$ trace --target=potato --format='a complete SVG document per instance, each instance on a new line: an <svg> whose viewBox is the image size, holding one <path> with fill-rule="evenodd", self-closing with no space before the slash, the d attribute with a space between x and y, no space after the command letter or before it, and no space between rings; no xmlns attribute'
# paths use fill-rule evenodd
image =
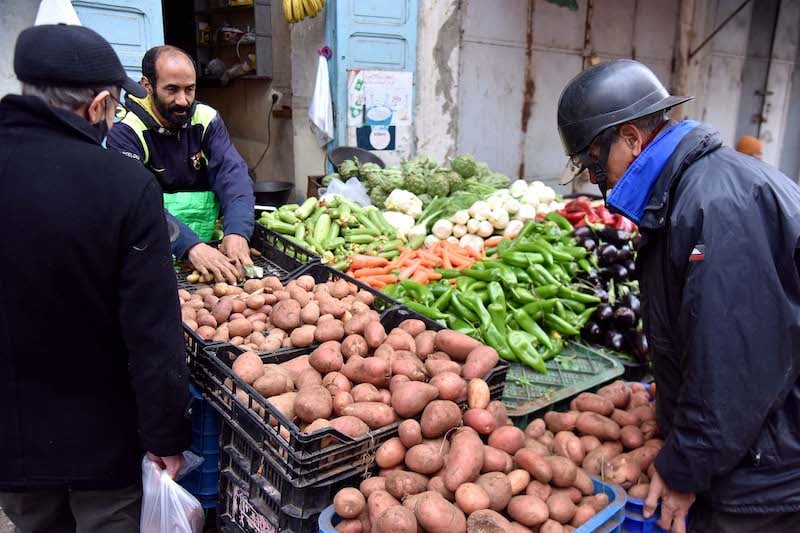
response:
<svg viewBox="0 0 800 533"><path fill-rule="evenodd" d="M544 414L544 421L548 429L553 432L556 433L563 431L574 431L579 413L576 411L572 411L565 413L551 411Z"/></svg>
<svg viewBox="0 0 800 533"><path fill-rule="evenodd" d="M345 359L349 359L351 356L355 355L363 357L366 357L369 352L369 348L365 339L361 335L353 333L347 336L342 343L341 351Z"/></svg>
<svg viewBox="0 0 800 533"><path fill-rule="evenodd" d="M530 473L533 478L543 483L549 483L553 476L552 466L545 456L540 455L532 450L527 448L522 448L516 452L514 456L515 462L519 467L524 469Z"/></svg>
<svg viewBox="0 0 800 533"><path fill-rule="evenodd" d="M451 440L451 446L444 472L445 487L453 493L463 483L474 481L478 476L482 468L484 459L484 445L479 436L475 431L469 428L461 428L454 433Z"/></svg>
<svg viewBox="0 0 800 533"><path fill-rule="evenodd" d="M497 400L492 400L486 408L494 416L496 423L498 427L511 424L511 423L504 405L501 401Z"/></svg>
<svg viewBox="0 0 800 533"><path fill-rule="evenodd" d="M277 327L286 331L290 331L300 326L301 322L300 316L301 306L297 301L289 299L279 300L273 307L273 310L270 316L270 321Z"/></svg>
<svg viewBox="0 0 800 533"><path fill-rule="evenodd" d="M494 430L488 438L488 444L507 453L512 455L522 448L525 438L523 431L514 426L502 426Z"/></svg>
<svg viewBox="0 0 800 533"><path fill-rule="evenodd" d="M537 418L530 422L527 426L524 431L526 437L530 438L535 439L543 435L547 429L544 420L540 418Z"/></svg>
<svg viewBox="0 0 800 533"><path fill-rule="evenodd" d="M441 470L444 465L444 458L434 446L427 444L419 444L409 449L405 455L405 465L412 471L420 474L431 475Z"/></svg>
<svg viewBox="0 0 800 533"><path fill-rule="evenodd" d="M400 417L407 418L413 418L420 414L426 407L426 406L439 397L439 389L431 384L414 381L400 384L395 388L391 398L391 404L395 411Z"/></svg>
<svg viewBox="0 0 800 533"><path fill-rule="evenodd" d="M578 431L586 435L592 435L603 441L611 441L618 440L620 436L620 428L618 424L611 419L593 412L584 412L579 415L575 426Z"/></svg>
<svg viewBox="0 0 800 533"><path fill-rule="evenodd" d="M333 502L334 509L339 516L345 519L350 518L354 518L361 514L366 508L366 500L363 494L357 489L350 487L342 488L334 497Z"/></svg>
<svg viewBox="0 0 800 533"><path fill-rule="evenodd" d="M612 446L609 446L608 443L600 446L591 452L587 454L582 463L582 468L592 475L599 475L605 464L607 464L620 453L622 446L618 443L615 444L621 449L617 450Z"/></svg>
<svg viewBox="0 0 800 533"><path fill-rule="evenodd" d="M584 504L578 506L572 520L571 519L570 525L577 527L581 526L592 518L596 513L592 505Z"/></svg>
<svg viewBox="0 0 800 533"><path fill-rule="evenodd" d="M395 350L390 345L386 344L382 344L374 350L373 355L375 357L381 358L385 359L390 362L395 359Z"/></svg>
<svg viewBox="0 0 800 533"><path fill-rule="evenodd" d="M367 498L367 503L370 523L374 524L382 513L387 509L392 507L401 505L400 502L387 491L381 490L376 490L370 494L369 498Z"/></svg>
<svg viewBox="0 0 800 533"><path fill-rule="evenodd" d="M374 385L363 383L364 384L359 384L353 387L350 392L355 403L356 402L381 402L381 393Z"/></svg>
<svg viewBox="0 0 800 533"><path fill-rule="evenodd" d="M510 523L509 526L508 533L534 533L533 529L523 525L520 523L515 521Z"/></svg>
<svg viewBox="0 0 800 533"><path fill-rule="evenodd" d="M526 488L525 493L529 495L535 495L544 501L548 499L552 491L552 489L549 484L541 482L535 479L532 479Z"/></svg>
<svg viewBox="0 0 800 533"><path fill-rule="evenodd" d="M484 446L484 462L480 473L499 472L509 472L513 467L513 460L509 454L501 450L488 446Z"/></svg>
<svg viewBox="0 0 800 533"><path fill-rule="evenodd" d="M496 423L491 413L485 409L480 409L476 408L467 410L463 415L462 418L464 424L472 428L480 434L483 435L490 435L496 428Z"/></svg>
<svg viewBox="0 0 800 533"><path fill-rule="evenodd" d="M395 414L391 407L381 402L360 402L346 406L343 410L344 416L355 416L363 421L372 429L377 429L392 424L395 420Z"/></svg>
<svg viewBox="0 0 800 533"><path fill-rule="evenodd" d="M253 352L248 351L239 355L233 363L232 368L233 372L248 384L252 384L258 379L263 376L263 364L259 356Z"/></svg>
<svg viewBox="0 0 800 533"><path fill-rule="evenodd" d="M344 375L339 372L329 372L324 375L322 385L326 387L333 396L338 392L348 392L352 389L352 385L348 379ZM309 363L311 359L309 356Z"/></svg>
<svg viewBox="0 0 800 533"><path fill-rule="evenodd" d="M426 360L435 360L452 361L449 355L444 352L436 351L430 354ZM459 363L459 369L462 367ZM460 375L460 370L458 371L459 375Z"/></svg>
<svg viewBox="0 0 800 533"><path fill-rule="evenodd" d="M295 388L299 391L308 387L321 386L322 384L322 377L319 372L312 368L307 368L300 373L295 380Z"/></svg>
<svg viewBox="0 0 800 533"><path fill-rule="evenodd" d="M480 345L472 350L467 356L462 372L464 379L482 378L499 363L499 356L497 352L494 348L484 345Z"/></svg>
<svg viewBox="0 0 800 533"><path fill-rule="evenodd" d="M460 376L461 370L461 365L457 362L448 360L434 359L433 356L429 356L424 363L427 371L430 376L434 376L446 372L450 372Z"/></svg>
<svg viewBox="0 0 800 533"><path fill-rule="evenodd" d="M398 431L398 437L407 449L422 443L422 438L421 427L417 421L412 419L403 421L399 426Z"/></svg>
<svg viewBox="0 0 800 533"><path fill-rule="evenodd" d="M357 302L361 302L369 306L374 303L374 295L366 290L361 289L356 293L355 298Z"/></svg>
<svg viewBox="0 0 800 533"><path fill-rule="evenodd" d="M320 315L320 310L318 302L314 301L309 301L304 305L300 311L299 315L301 323L305 324L314 325L318 322Z"/></svg>
<svg viewBox="0 0 800 533"><path fill-rule="evenodd" d="M455 500L458 507L467 515L479 510L488 509L490 504L490 499L489 495L484 488L474 483L465 483L458 488L455 493Z"/></svg>
<svg viewBox="0 0 800 533"><path fill-rule="evenodd" d="M643 391L639 392L633 392L628 405L628 409L631 410L637 407L644 406L650 407L650 395L646 392Z"/></svg>
<svg viewBox="0 0 800 533"><path fill-rule="evenodd" d="M570 409L585 412L587 411L596 413L605 416L611 416L615 408L611 400L600 395L587 392L585 392L578 395L570 404Z"/></svg>
<svg viewBox="0 0 800 533"><path fill-rule="evenodd" d="M397 470L388 473L386 477L386 490L394 497L401 501L408 495L418 494L427 490L428 478L420 474L413 472L401 471Z"/></svg>
<svg viewBox="0 0 800 533"><path fill-rule="evenodd" d="M402 505L386 508L372 525L372 531L384 533L417 533L418 527L417 520L414 511Z"/></svg>
<svg viewBox="0 0 800 533"><path fill-rule="evenodd" d="M413 381L418 381L422 382L427 380L429 376L423 363L412 354L406 355L402 355L406 352L397 351L394 359L390 363L392 375L406 375Z"/></svg>
<svg viewBox="0 0 800 533"><path fill-rule="evenodd" d="M197 322L199 326L207 326L212 328L216 328L218 324L214 317L210 314L205 314L198 317Z"/></svg>
<svg viewBox="0 0 800 533"><path fill-rule="evenodd" d="M384 343L389 345L396 350L403 350L415 353L416 351L416 344L414 338L407 332L398 328L394 328L389 334L384 341Z"/></svg>
<svg viewBox="0 0 800 533"><path fill-rule="evenodd" d="M293 380L305 369L312 368L309 363L309 355L303 355L280 364L280 367L288 371ZM280 338L280 334L275 333L273 329L270 335L277 334Z"/></svg>
<svg viewBox="0 0 800 533"><path fill-rule="evenodd" d="M601 511L608 506L609 500L608 496L604 493L600 493L595 495L583 497L579 505L584 505L582 504L590 505L597 512Z"/></svg>
<svg viewBox="0 0 800 533"><path fill-rule="evenodd" d="M216 329L210 326L198 326L194 329L199 337L204 340L211 340L216 334Z"/></svg>
<svg viewBox="0 0 800 533"><path fill-rule="evenodd" d="M428 438L435 438L443 435L451 429L461 424L461 411L457 404L451 401L443 400L433 400L424 407L420 423L423 437Z"/></svg>
<svg viewBox="0 0 800 533"><path fill-rule="evenodd" d="M511 498L508 504L507 512L510 517L521 524L528 527L534 527L543 523L548 519L549 513L549 509L547 504L535 495L519 495Z"/></svg>
<svg viewBox="0 0 800 533"><path fill-rule="evenodd" d="M387 336L384 326L379 321L370 321L368 315L360 315L348 321L348 325L357 320L364 322L364 326L362 326L365 339L369 348L374 350L384 342ZM351 327L352 333L360 333Z"/></svg>
<svg viewBox="0 0 800 533"><path fill-rule="evenodd" d="M621 428L620 433L620 441L625 449L632 450L643 446L644 442L642 431L636 426L626 426Z"/></svg>
<svg viewBox="0 0 800 533"><path fill-rule="evenodd" d="M467 385L467 404L470 409L485 409L491 400L489 387L483 379L479 378L472 378Z"/></svg>
<svg viewBox="0 0 800 533"><path fill-rule="evenodd" d="M375 357L363 358L357 356L353 356L343 365L340 371L343 374L353 383L370 383L378 387L382 387L388 382L390 371L390 367L389 362L384 359Z"/></svg>
<svg viewBox="0 0 800 533"><path fill-rule="evenodd" d="M222 342L228 342L230 339L230 335L229 330L227 324L223 324L216 329L216 332L212 340Z"/></svg>
<svg viewBox="0 0 800 533"><path fill-rule="evenodd" d="M464 334L448 329L444 329L437 332L434 341L435 348L445 352L454 360L464 362L471 351L482 344L475 339ZM474 376L478 378L483 376Z"/></svg>
<svg viewBox="0 0 800 533"><path fill-rule="evenodd" d="M632 459L638 463L641 471L646 471L654 461L660 451L660 447L654 446L646 445L640 448L631 451L627 453Z"/></svg>
<svg viewBox="0 0 800 533"><path fill-rule="evenodd" d="M557 493L551 495L547 501L547 505L550 518L563 524L570 522L576 513L577 507L569 497L564 493Z"/></svg>
<svg viewBox="0 0 800 533"><path fill-rule="evenodd" d="M402 443L399 438L395 437L388 440L381 445L377 450L375 454L375 462L380 468L385 469L394 467L403 463L406 452L406 448Z"/></svg>
<svg viewBox="0 0 800 533"><path fill-rule="evenodd" d="M328 390L321 385L310 386L300 389L295 398L295 412L298 418L304 422L309 423L317 419L326 419L330 418L332 411L332 398Z"/></svg>
<svg viewBox="0 0 800 533"><path fill-rule="evenodd" d="M576 477L574 483L574 487L578 489L584 496L591 496L594 492L594 485L591 479L587 473L582 469L578 468L576 473Z"/></svg>
<svg viewBox="0 0 800 533"><path fill-rule="evenodd" d="M510 531L512 526L508 520L502 515L490 509L482 509L469 514L467 525L467 531L477 533L498 533Z"/></svg>
<svg viewBox="0 0 800 533"><path fill-rule="evenodd" d="M338 389L332 397L332 411L334 415L339 416L343 415L343 412L346 406L350 405L355 403L352 395L348 392L340 391Z"/></svg>
<svg viewBox="0 0 800 533"><path fill-rule="evenodd" d="M227 321L232 312L232 300L229 298L221 298L214 305L211 310L211 313L216 320L218 324L220 324Z"/></svg>
<svg viewBox="0 0 800 533"><path fill-rule="evenodd" d="M423 361L434 352L434 341L436 333L435 331L424 331L415 336L416 355Z"/></svg>
<svg viewBox="0 0 800 533"><path fill-rule="evenodd" d="M367 500L373 491L374 492L378 490L385 490L385 478L379 477L370 477L362 481L359 486L359 490Z"/></svg>
<svg viewBox="0 0 800 533"><path fill-rule="evenodd" d="M292 390L293 384L287 374L275 371L274 372L266 373L257 379L253 384L254 389L266 398L280 394Z"/></svg>
<svg viewBox="0 0 800 533"><path fill-rule="evenodd" d="M552 450L537 440L536 439L526 438L524 443L522 447L530 449L542 456L552 455Z"/></svg>
<svg viewBox="0 0 800 533"><path fill-rule="evenodd" d="M360 419L354 416L343 415L330 420L331 427L350 437L357 438L369 433L369 426Z"/></svg>
<svg viewBox="0 0 800 533"><path fill-rule="evenodd" d="M642 500L646 499L649 492L649 484L636 484L628 489L628 497Z"/></svg>
<svg viewBox="0 0 800 533"><path fill-rule="evenodd" d="M293 330L290 335L291 344L295 347L309 347L314 341L316 326L312 325L304 325Z"/></svg>
<svg viewBox="0 0 800 533"><path fill-rule="evenodd" d="M649 420L642 423L640 427L642 434L643 438L645 441L649 440L658 435L658 428L657 424L655 420Z"/></svg>
<svg viewBox="0 0 800 533"><path fill-rule="evenodd" d="M289 421L293 421L295 417L295 401L298 393L294 392L287 392L267 399L267 403L271 405ZM278 420L271 416L269 421L270 425L275 426L278 424Z"/></svg>
<svg viewBox="0 0 800 533"><path fill-rule="evenodd" d="M570 487L574 484L577 474L577 467L573 462L566 458L558 456L550 456L545 458L550 464L552 472L552 478L549 482L556 487Z"/></svg>
<svg viewBox="0 0 800 533"><path fill-rule="evenodd" d="M607 478L613 483L618 484L627 489L634 485L639 479L642 469L640 464L629 454L621 454L613 458L608 466L606 473Z"/></svg>
<svg viewBox="0 0 800 533"><path fill-rule="evenodd" d="M512 496L512 489L511 484L506 475L501 472L491 472L482 475L477 479L475 483L485 489L490 498L490 503L489 508L498 512L502 511L507 507Z"/></svg>
<svg viewBox="0 0 800 533"><path fill-rule="evenodd" d="M569 459L577 465L581 464L585 456L585 452L579 438L569 431L562 431L555 435L554 442L554 450L556 454Z"/></svg>
<svg viewBox="0 0 800 533"><path fill-rule="evenodd" d="M597 448L602 444L600 440L596 437L590 435L586 436L579 437L584 450L587 454Z"/></svg>
<svg viewBox="0 0 800 533"><path fill-rule="evenodd" d="M643 423L656 420L655 410L651 406L647 405L643 405L630 409L632 410L628 411L638 417Z"/></svg>
<svg viewBox="0 0 800 533"><path fill-rule="evenodd" d="M339 300L335 298L326 298L318 299L321 315L325 315L329 314L338 319L343 316L346 311L345 305Z"/></svg>
<svg viewBox="0 0 800 533"><path fill-rule="evenodd" d="M320 324L318 324L314 334L314 340L320 343L333 340L340 341L344 338L344 327L341 321L337 320L330 320ZM344 346L342 351L344 355Z"/></svg>
<svg viewBox="0 0 800 533"><path fill-rule="evenodd" d="M430 380L430 384L434 386L438 389L438 397L443 400L448 400L458 402L463 400L467 393L467 384L463 378L456 373L447 371L434 375Z"/></svg>
<svg viewBox="0 0 800 533"><path fill-rule="evenodd" d="M597 394L610 400L616 409L625 409L628 405L631 393L631 390L625 381L618 380L610 384L601 388L597 392Z"/></svg>
<svg viewBox="0 0 800 533"><path fill-rule="evenodd" d="M539 533L563 533L567 530L560 523L552 519L549 519L541 525L539 529Z"/></svg>
<svg viewBox="0 0 800 533"><path fill-rule="evenodd" d="M401 375L393 375L389 382L389 389L391 393L401 384L410 382L409 376Z"/></svg>
<svg viewBox="0 0 800 533"><path fill-rule="evenodd" d="M437 493L429 491L417 499L414 511L419 525L426 531L430 533L465 533L467 529L466 520L464 513Z"/></svg>

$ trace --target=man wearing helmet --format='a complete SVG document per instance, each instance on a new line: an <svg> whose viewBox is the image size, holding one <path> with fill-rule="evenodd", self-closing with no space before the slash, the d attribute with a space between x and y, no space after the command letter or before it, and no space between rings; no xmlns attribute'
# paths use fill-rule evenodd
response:
<svg viewBox="0 0 800 533"><path fill-rule="evenodd" d="M690 505L689 532L800 531L800 282L798 244L800 240L800 187L774 168L722 145L719 133L709 125L689 120L668 121L668 110L690 98L671 96L646 65L626 59L598 64L573 78L562 92L558 112L558 128L570 162L562 184L586 169L611 209L637 222L643 238L636 260L642 296L642 313L652 355L657 386L657 417L664 444L656 459L645 514L651 515L661 497L661 527L683 533Z"/></svg>

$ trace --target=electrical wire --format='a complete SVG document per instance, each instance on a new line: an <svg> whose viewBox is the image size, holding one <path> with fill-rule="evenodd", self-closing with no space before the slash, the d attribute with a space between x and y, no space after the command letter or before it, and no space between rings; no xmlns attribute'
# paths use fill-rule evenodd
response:
<svg viewBox="0 0 800 533"><path fill-rule="evenodd" d="M276 97L272 102L268 113L267 126L268 139L267 140L266 146L256 165L254 165L253 170L255 170L261 163L263 159L267 153L270 147L271 141L271 119L274 106L278 102Z"/></svg>

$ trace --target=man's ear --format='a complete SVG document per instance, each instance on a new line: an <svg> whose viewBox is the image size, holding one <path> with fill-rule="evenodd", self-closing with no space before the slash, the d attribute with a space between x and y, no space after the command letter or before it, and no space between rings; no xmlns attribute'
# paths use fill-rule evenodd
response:
<svg viewBox="0 0 800 533"><path fill-rule="evenodd" d="M110 95L109 90L103 90L95 96L91 103L88 106L86 110L86 117L91 124L95 124L106 119L106 100Z"/></svg>
<svg viewBox="0 0 800 533"><path fill-rule="evenodd" d="M146 76L142 76L140 80L140 85L147 89L148 93L152 94L153 91L152 86L149 80Z"/></svg>
<svg viewBox="0 0 800 533"><path fill-rule="evenodd" d="M625 145L631 152L634 157L638 156L641 153L644 140L640 130L632 124L628 123L621 126L619 130L619 136Z"/></svg>

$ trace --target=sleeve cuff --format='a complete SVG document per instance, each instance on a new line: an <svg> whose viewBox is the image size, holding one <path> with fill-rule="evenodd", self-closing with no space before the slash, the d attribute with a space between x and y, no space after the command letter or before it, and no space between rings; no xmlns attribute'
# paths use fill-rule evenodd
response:
<svg viewBox="0 0 800 533"><path fill-rule="evenodd" d="M182 230L178 237L172 245L172 253L179 259L185 259L186 255L191 248L197 244L201 243L200 239L193 232Z"/></svg>

